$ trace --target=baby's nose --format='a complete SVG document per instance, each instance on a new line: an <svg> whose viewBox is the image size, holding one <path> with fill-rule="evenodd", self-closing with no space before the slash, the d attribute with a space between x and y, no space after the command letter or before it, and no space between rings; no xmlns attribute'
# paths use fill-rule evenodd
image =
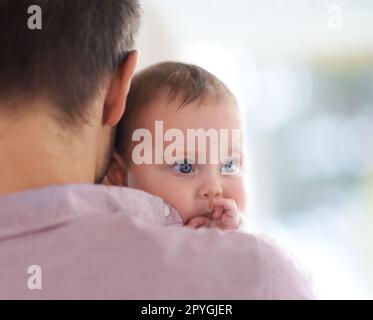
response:
<svg viewBox="0 0 373 320"><path fill-rule="evenodd" d="M199 197L204 200L211 200L212 198L221 196L223 192L221 185L219 182L220 181L211 181L207 182L204 184L199 188L198 193Z"/></svg>

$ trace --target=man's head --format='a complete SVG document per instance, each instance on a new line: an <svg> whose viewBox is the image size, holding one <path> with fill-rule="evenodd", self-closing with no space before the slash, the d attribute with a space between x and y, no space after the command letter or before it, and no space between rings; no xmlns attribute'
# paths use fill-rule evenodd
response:
<svg viewBox="0 0 373 320"><path fill-rule="evenodd" d="M96 128L95 139L97 154L90 155L97 161L95 171L97 181L103 177L110 147L112 143L113 129L123 114L125 101L137 58L136 52L132 52L135 34L139 26L140 12L138 0L91 0L87 1L65 0L0 0L0 114L2 119L21 119L32 113L34 117L48 115L63 131L77 136L82 134L83 128L87 126ZM29 30L28 25L29 14L27 9L33 4L41 7L42 30Z"/></svg>

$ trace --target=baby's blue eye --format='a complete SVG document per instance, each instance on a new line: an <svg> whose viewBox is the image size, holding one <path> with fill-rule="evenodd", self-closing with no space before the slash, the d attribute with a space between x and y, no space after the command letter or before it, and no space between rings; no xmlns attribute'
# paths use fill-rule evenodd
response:
<svg viewBox="0 0 373 320"><path fill-rule="evenodd" d="M237 174L240 170L240 166L238 161L233 159L224 163L221 168L221 173L224 175L228 175Z"/></svg>
<svg viewBox="0 0 373 320"><path fill-rule="evenodd" d="M180 163L175 163L173 167L176 172L182 174L187 175L185 174L190 174L194 173L195 169L193 164L188 162L189 161L185 159Z"/></svg>

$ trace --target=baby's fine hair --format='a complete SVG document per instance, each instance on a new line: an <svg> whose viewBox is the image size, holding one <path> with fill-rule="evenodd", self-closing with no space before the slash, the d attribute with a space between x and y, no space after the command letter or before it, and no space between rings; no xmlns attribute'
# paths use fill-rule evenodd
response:
<svg viewBox="0 0 373 320"><path fill-rule="evenodd" d="M133 131L138 128L145 114L152 105L163 103L166 105L172 103L177 105L177 110L180 110L193 103L200 107L206 102L213 103L218 103L225 100L232 101L236 104L235 98L225 84L214 75L200 67L195 65L177 62L163 62L151 66L137 73L132 80L131 88L127 99L125 112L123 117L119 124L115 142L116 150L126 159L130 145Z"/></svg>

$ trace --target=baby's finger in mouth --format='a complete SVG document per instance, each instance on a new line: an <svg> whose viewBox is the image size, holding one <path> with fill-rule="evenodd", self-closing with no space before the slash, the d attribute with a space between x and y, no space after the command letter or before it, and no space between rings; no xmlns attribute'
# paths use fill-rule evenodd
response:
<svg viewBox="0 0 373 320"><path fill-rule="evenodd" d="M219 219L222 215L224 210L222 206L215 206L214 210L212 215L213 219Z"/></svg>

